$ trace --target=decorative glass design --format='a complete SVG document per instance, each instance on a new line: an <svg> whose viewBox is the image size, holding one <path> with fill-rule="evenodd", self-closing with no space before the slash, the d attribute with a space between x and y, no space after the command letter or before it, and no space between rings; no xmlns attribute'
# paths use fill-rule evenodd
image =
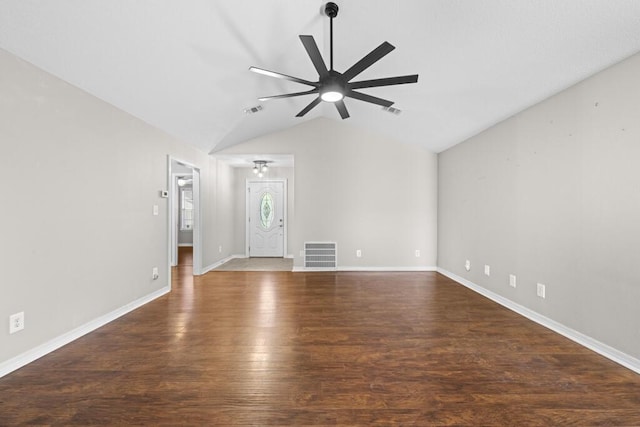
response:
<svg viewBox="0 0 640 427"><path fill-rule="evenodd" d="M261 196L260 207L260 216L261 224L264 229L268 229L271 227L274 217L274 204L273 197L270 193L266 192Z"/></svg>

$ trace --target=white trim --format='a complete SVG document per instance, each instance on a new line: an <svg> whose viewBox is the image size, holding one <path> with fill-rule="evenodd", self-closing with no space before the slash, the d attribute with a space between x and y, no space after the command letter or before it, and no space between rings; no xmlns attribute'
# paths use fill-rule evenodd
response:
<svg viewBox="0 0 640 427"><path fill-rule="evenodd" d="M316 268L293 266L292 271L293 272L335 272L338 271L334 268Z"/></svg>
<svg viewBox="0 0 640 427"><path fill-rule="evenodd" d="M438 267L437 272L478 293L511 310L567 338L611 360L639 374L640 374L640 360L607 345L593 338L583 334L512 301L448 271Z"/></svg>
<svg viewBox="0 0 640 427"><path fill-rule="evenodd" d="M193 276L202 275L202 255L203 251L202 238L202 215L203 205L201 195L201 171L199 167L192 167L193 174L192 178L194 222L193 226L192 239L194 249L193 254Z"/></svg>
<svg viewBox="0 0 640 427"><path fill-rule="evenodd" d="M191 243L180 243L179 242L178 247L193 247L193 244Z"/></svg>
<svg viewBox="0 0 640 427"><path fill-rule="evenodd" d="M174 241L173 238L173 228L172 224L173 218L173 194L174 190L173 187L174 181L172 175L172 156L167 154L167 185L168 197L166 205L167 221L167 274L166 276L168 281L167 286L171 287L172 281L172 268L174 264L173 250L172 245Z"/></svg>
<svg viewBox="0 0 640 427"><path fill-rule="evenodd" d="M437 267L433 266L426 266L404 267L385 267L351 266L338 266L335 271L342 271L365 272L433 272L437 271Z"/></svg>
<svg viewBox="0 0 640 427"><path fill-rule="evenodd" d="M171 288L167 286L127 304L111 312L97 318L85 324L59 336L43 344L38 346L0 364L0 378L50 353L99 328L136 309L170 292Z"/></svg>
<svg viewBox="0 0 640 427"><path fill-rule="evenodd" d="M243 254L235 254L229 256L214 263L208 266L203 268L202 273L203 274L205 274L225 263L233 259L239 259L248 258Z"/></svg>
<svg viewBox="0 0 640 427"><path fill-rule="evenodd" d="M437 271L437 267L433 266L400 267L361 267L363 266L328 268L311 268L294 266L292 272L316 272L320 271L331 272L433 272Z"/></svg>
<svg viewBox="0 0 640 427"><path fill-rule="evenodd" d="M289 254L285 256L284 257L284 258L291 259L295 258L294 257L294 255L293 254Z"/></svg>

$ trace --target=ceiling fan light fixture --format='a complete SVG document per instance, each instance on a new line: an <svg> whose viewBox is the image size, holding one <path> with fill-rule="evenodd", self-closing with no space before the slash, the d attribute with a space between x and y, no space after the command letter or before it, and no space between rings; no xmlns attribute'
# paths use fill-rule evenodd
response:
<svg viewBox="0 0 640 427"><path fill-rule="evenodd" d="M335 72L329 72L331 77L323 81L323 85L319 91L321 99L326 102L333 103L340 101L344 98L345 91L344 86L341 82L337 77L331 75L331 74Z"/></svg>
<svg viewBox="0 0 640 427"><path fill-rule="evenodd" d="M330 90L326 91L321 94L321 98L323 101L333 103L342 100L344 97L343 93L337 90Z"/></svg>
<svg viewBox="0 0 640 427"><path fill-rule="evenodd" d="M396 48L387 41L382 43L342 73L334 70L333 29L333 19L337 17L339 9L335 2L327 2L324 11L329 20L329 60L327 65L313 36L309 35L298 35L318 75L318 81L311 81L272 71L251 66L250 70L257 73L310 86L312 89L304 91L271 96L259 98L260 101L309 95L317 95L309 104L295 116L301 118L323 101L334 104L341 118L345 119L350 117L348 110L343 99L347 97L389 108L395 102L353 90L411 83L418 83L418 74L365 80L353 81L353 79Z"/></svg>

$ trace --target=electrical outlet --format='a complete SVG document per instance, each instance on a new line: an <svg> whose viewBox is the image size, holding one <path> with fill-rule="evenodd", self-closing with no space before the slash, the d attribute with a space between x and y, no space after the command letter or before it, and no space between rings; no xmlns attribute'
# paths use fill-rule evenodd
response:
<svg viewBox="0 0 640 427"><path fill-rule="evenodd" d="M465 263L465 267L466 271L470 271L471 267L471 265L470 260L466 260Z"/></svg>
<svg viewBox="0 0 640 427"><path fill-rule="evenodd" d="M417 249L415 251L415 257L420 257L420 251L421 250Z"/></svg>
<svg viewBox="0 0 640 427"><path fill-rule="evenodd" d="M546 294L546 287L544 284L538 283L537 284L537 296L544 299Z"/></svg>
<svg viewBox="0 0 640 427"><path fill-rule="evenodd" d="M24 312L20 312L15 314L14 314L9 317L9 333L12 334L24 329L25 326L24 321Z"/></svg>
<svg viewBox="0 0 640 427"><path fill-rule="evenodd" d="M356 257L360 258L361 256L362 258L362 252L359 248L357 251L356 249Z"/></svg>
<svg viewBox="0 0 640 427"><path fill-rule="evenodd" d="M219 249L219 253L223 252L222 251L222 247L220 244Z"/></svg>
<svg viewBox="0 0 640 427"><path fill-rule="evenodd" d="M516 288L516 276L512 274L510 274L509 277L509 286Z"/></svg>
<svg viewBox="0 0 640 427"><path fill-rule="evenodd" d="M300 250L299 255L300 257L304 257L305 255L305 254L304 250Z"/></svg>
<svg viewBox="0 0 640 427"><path fill-rule="evenodd" d="M489 265L485 265L484 268L484 273L486 276L490 276L490 267Z"/></svg>
<svg viewBox="0 0 640 427"><path fill-rule="evenodd" d="M155 216L159 215L159 206L157 205L153 205L153 215Z"/></svg>
<svg viewBox="0 0 640 427"><path fill-rule="evenodd" d="M157 280L159 278L159 274L158 267L153 267L152 272L152 278L153 280Z"/></svg>

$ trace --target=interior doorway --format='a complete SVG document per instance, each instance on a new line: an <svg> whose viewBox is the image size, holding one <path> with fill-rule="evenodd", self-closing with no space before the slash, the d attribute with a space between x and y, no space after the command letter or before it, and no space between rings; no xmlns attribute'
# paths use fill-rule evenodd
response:
<svg viewBox="0 0 640 427"><path fill-rule="evenodd" d="M200 193L200 169L188 163L169 156L168 174L169 178L169 268L176 266L182 261L183 264L191 263L193 275L201 274L201 256Z"/></svg>
<svg viewBox="0 0 640 427"><path fill-rule="evenodd" d="M177 243L177 249L172 252L171 266L181 265L178 253L183 252L188 248L193 248L194 209L193 196L193 172L189 168L188 171L181 171L172 173L172 184L175 191L172 207L173 220L172 221L172 232L173 236L172 241ZM188 169L184 167L180 169Z"/></svg>
<svg viewBox="0 0 640 427"><path fill-rule="evenodd" d="M247 180L246 215L246 256L251 257L284 257L287 252L287 180Z"/></svg>

